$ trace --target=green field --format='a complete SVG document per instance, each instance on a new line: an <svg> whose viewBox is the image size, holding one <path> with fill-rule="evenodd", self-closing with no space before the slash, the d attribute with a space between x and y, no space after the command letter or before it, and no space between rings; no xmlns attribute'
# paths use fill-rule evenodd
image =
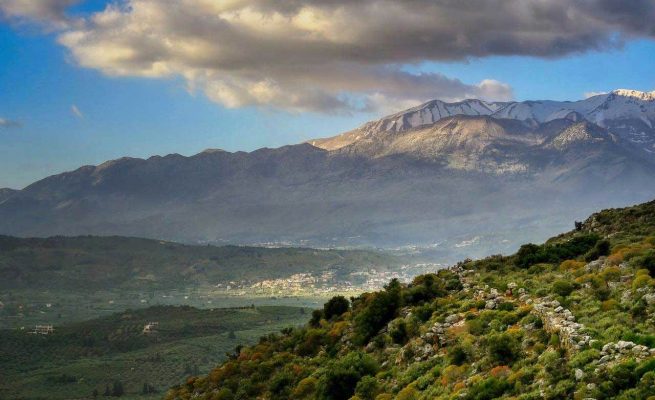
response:
<svg viewBox="0 0 655 400"><path fill-rule="evenodd" d="M56 399L91 398L94 388L102 396L107 386L111 392L116 381L120 382L125 392L123 398L136 398L161 397L171 384L183 382L188 376L206 373L235 349L238 344L255 343L260 337L287 327L305 323L310 310L296 307L261 307L201 309L189 307L158 306L119 313L92 320L55 327L55 332L50 335L33 335L24 330L0 330L0 399ZM143 334L144 323L155 321L160 324L155 334ZM144 383L158 392L144 396Z"/></svg>

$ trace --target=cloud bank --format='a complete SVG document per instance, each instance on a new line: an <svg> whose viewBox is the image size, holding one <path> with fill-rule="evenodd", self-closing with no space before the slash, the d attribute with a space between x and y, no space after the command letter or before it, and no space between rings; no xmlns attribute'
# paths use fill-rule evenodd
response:
<svg viewBox="0 0 655 400"><path fill-rule="evenodd" d="M479 57L517 55L551 58L590 51L618 48L627 40L639 37L655 38L655 2L648 0L619 1L609 0L402 0L127 0L111 4L103 10L74 23L63 12L74 0L47 0L43 8L24 10L22 16L45 20L51 15L55 24L65 24L57 38L79 65L99 70L110 76L137 76L153 78L183 77L190 91L201 91L210 99L228 107L263 106L296 111L345 112L354 110L375 111L399 104L408 105L434 98L453 100L474 97L492 100L509 100L512 96L512 88L491 78L473 85L436 73L412 73L407 67L425 61L459 61ZM8 15L22 15L14 3L33 4L26 0L0 0L0 8Z"/></svg>

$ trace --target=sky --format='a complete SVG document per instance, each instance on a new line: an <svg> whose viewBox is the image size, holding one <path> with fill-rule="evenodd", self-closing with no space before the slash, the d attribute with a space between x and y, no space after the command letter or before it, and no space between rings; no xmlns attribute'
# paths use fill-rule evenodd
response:
<svg viewBox="0 0 655 400"><path fill-rule="evenodd" d="M20 188L49 175L124 156L143 157L173 153L192 155L210 147L240 152L292 144L349 130L369 120L436 98L451 101L472 97L499 101L539 99L574 100L620 88L655 91L655 1L566 0L409 0L402 2L383 0L0 0L0 187Z"/></svg>

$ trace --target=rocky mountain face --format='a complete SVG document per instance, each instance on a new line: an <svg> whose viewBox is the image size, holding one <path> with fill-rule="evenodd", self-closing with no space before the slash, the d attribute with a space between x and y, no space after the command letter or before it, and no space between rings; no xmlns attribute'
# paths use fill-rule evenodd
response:
<svg viewBox="0 0 655 400"><path fill-rule="evenodd" d="M640 202L655 197L655 94L621 90L576 102L547 101L494 103L472 100L452 104L436 101L364 125L336 137L274 149L261 149L250 153L209 150L191 157L172 155L142 159L124 158L46 178L14 193L0 194L0 233L23 236L98 234L119 234L197 243L284 244L320 246L348 246L367 245L402 248L406 250L428 249L447 259L507 250L526 240L540 240L565 227L594 209Z"/></svg>

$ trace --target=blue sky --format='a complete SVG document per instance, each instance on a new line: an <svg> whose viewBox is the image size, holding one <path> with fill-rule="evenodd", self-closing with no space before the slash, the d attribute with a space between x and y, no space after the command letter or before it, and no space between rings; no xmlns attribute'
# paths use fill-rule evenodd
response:
<svg viewBox="0 0 655 400"><path fill-rule="evenodd" d="M294 107L250 103L226 104L226 100L209 99L204 91L188 91L188 81L178 75L146 77L139 73L128 73L109 76L104 66L95 67L58 42L60 32L10 21L0 25L0 118L18 122L20 126L0 128L0 187L21 188L36 180L52 174L124 156L143 157L173 153L191 155L208 148L249 151L262 147L273 147L296 143L315 137L329 136L355 127L393 108L393 96L385 107L367 111L356 109L336 112ZM548 99L574 100L583 98L585 92L605 92L619 87L648 91L655 90L655 42L648 38L631 38L622 48L607 50L591 50L555 56L511 55L490 55L468 57L467 61L413 61L402 64L402 70L414 74L440 74L471 87L486 79L492 79L510 86L515 100ZM91 1L68 11L72 16L104 9L104 1ZM421 97L441 98L438 88L430 96L429 86ZM399 109L409 99L397 97ZM79 110L79 116L72 111L73 106Z"/></svg>

